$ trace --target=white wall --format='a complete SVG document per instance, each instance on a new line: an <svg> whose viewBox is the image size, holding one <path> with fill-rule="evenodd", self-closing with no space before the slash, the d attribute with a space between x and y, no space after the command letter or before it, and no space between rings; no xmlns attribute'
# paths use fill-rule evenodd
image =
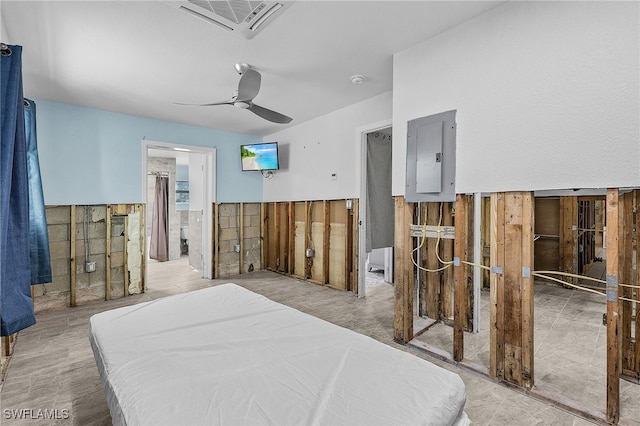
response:
<svg viewBox="0 0 640 426"><path fill-rule="evenodd" d="M569 188L640 186L639 33L639 2L510 2L394 56L393 129L393 195L404 195L407 120L450 110L457 110L457 156L456 193Z"/></svg>
<svg viewBox="0 0 640 426"><path fill-rule="evenodd" d="M382 121L391 119L392 92L386 93L265 137L264 142L279 141L280 170L274 173L272 179L265 179L263 185L263 198L265 202L280 201L354 198L359 197L360 167L360 149L356 133L357 128ZM334 173L337 177L336 181L330 176Z"/></svg>

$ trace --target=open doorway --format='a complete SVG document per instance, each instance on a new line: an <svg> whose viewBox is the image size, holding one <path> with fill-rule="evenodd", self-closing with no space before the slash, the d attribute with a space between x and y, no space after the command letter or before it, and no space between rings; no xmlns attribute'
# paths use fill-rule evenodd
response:
<svg viewBox="0 0 640 426"><path fill-rule="evenodd" d="M166 234L167 253L166 260L199 272L200 276L209 279L213 277L212 264L212 206L215 201L215 176L214 172L215 158L215 149L193 146L179 145L143 140L142 144L143 158L143 199L147 205L145 233L147 273L158 260L152 258L149 251L152 235L152 226L154 222L154 208L157 203L155 189L157 179L168 179L166 195L167 200L166 217L163 230Z"/></svg>
<svg viewBox="0 0 640 426"><path fill-rule="evenodd" d="M360 133L361 171L361 191L359 216L361 220L361 225L359 231L359 268L358 297L364 297L368 290L380 285L390 285L393 281L394 204L391 187L392 171L392 129L389 123L380 123L366 129L362 129Z"/></svg>

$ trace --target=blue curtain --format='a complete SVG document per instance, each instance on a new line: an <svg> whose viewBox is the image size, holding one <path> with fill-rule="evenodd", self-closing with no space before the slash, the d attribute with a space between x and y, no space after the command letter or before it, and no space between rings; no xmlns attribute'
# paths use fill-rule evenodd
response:
<svg viewBox="0 0 640 426"><path fill-rule="evenodd" d="M0 122L1 126L0 131L0 335L7 336L35 324L35 316L30 292L31 276L29 248L29 190L27 166L27 145L25 136L21 62L22 46L10 46L0 54Z"/></svg>
<svg viewBox="0 0 640 426"><path fill-rule="evenodd" d="M37 147L36 120L36 105L34 101L25 98L24 105L25 133L27 144L27 166L29 189L29 241L31 272L31 284L39 284L52 282L52 276L48 235L45 206L43 194Z"/></svg>

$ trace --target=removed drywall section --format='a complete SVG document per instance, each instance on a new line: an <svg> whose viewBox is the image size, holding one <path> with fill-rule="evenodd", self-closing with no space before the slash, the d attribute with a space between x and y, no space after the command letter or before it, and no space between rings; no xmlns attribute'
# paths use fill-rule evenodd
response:
<svg viewBox="0 0 640 426"><path fill-rule="evenodd" d="M141 205L92 205L88 206L46 206L46 212L52 267L53 282L31 286L36 313L60 309L106 299L117 298L142 291L144 262L142 257L143 247L141 236ZM94 263L95 271L87 272L87 262ZM75 221L71 221L75 213Z"/></svg>
<svg viewBox="0 0 640 426"><path fill-rule="evenodd" d="M216 278L225 277L260 269L262 269L260 232L261 228L260 203L229 203L217 205L218 219L218 227L216 247L217 253L217 263L214 267Z"/></svg>
<svg viewBox="0 0 640 426"><path fill-rule="evenodd" d="M638 185L640 174L640 75L639 2L507 2L502 5L415 46L394 55L393 94L393 195L405 195L405 174L407 122L415 118L457 109L456 193L572 188L600 188Z"/></svg>

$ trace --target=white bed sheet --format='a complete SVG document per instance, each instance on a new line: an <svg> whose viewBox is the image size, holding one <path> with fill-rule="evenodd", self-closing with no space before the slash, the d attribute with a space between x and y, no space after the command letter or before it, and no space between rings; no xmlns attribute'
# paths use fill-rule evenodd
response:
<svg viewBox="0 0 640 426"><path fill-rule="evenodd" d="M464 385L459 376L413 355L391 347L368 337L300 312L233 284L218 286L100 313L90 319L90 338L114 424L131 425L269 424L280 425L342 424L355 425L397 424L464 425L469 421L463 410L466 397Z"/></svg>

